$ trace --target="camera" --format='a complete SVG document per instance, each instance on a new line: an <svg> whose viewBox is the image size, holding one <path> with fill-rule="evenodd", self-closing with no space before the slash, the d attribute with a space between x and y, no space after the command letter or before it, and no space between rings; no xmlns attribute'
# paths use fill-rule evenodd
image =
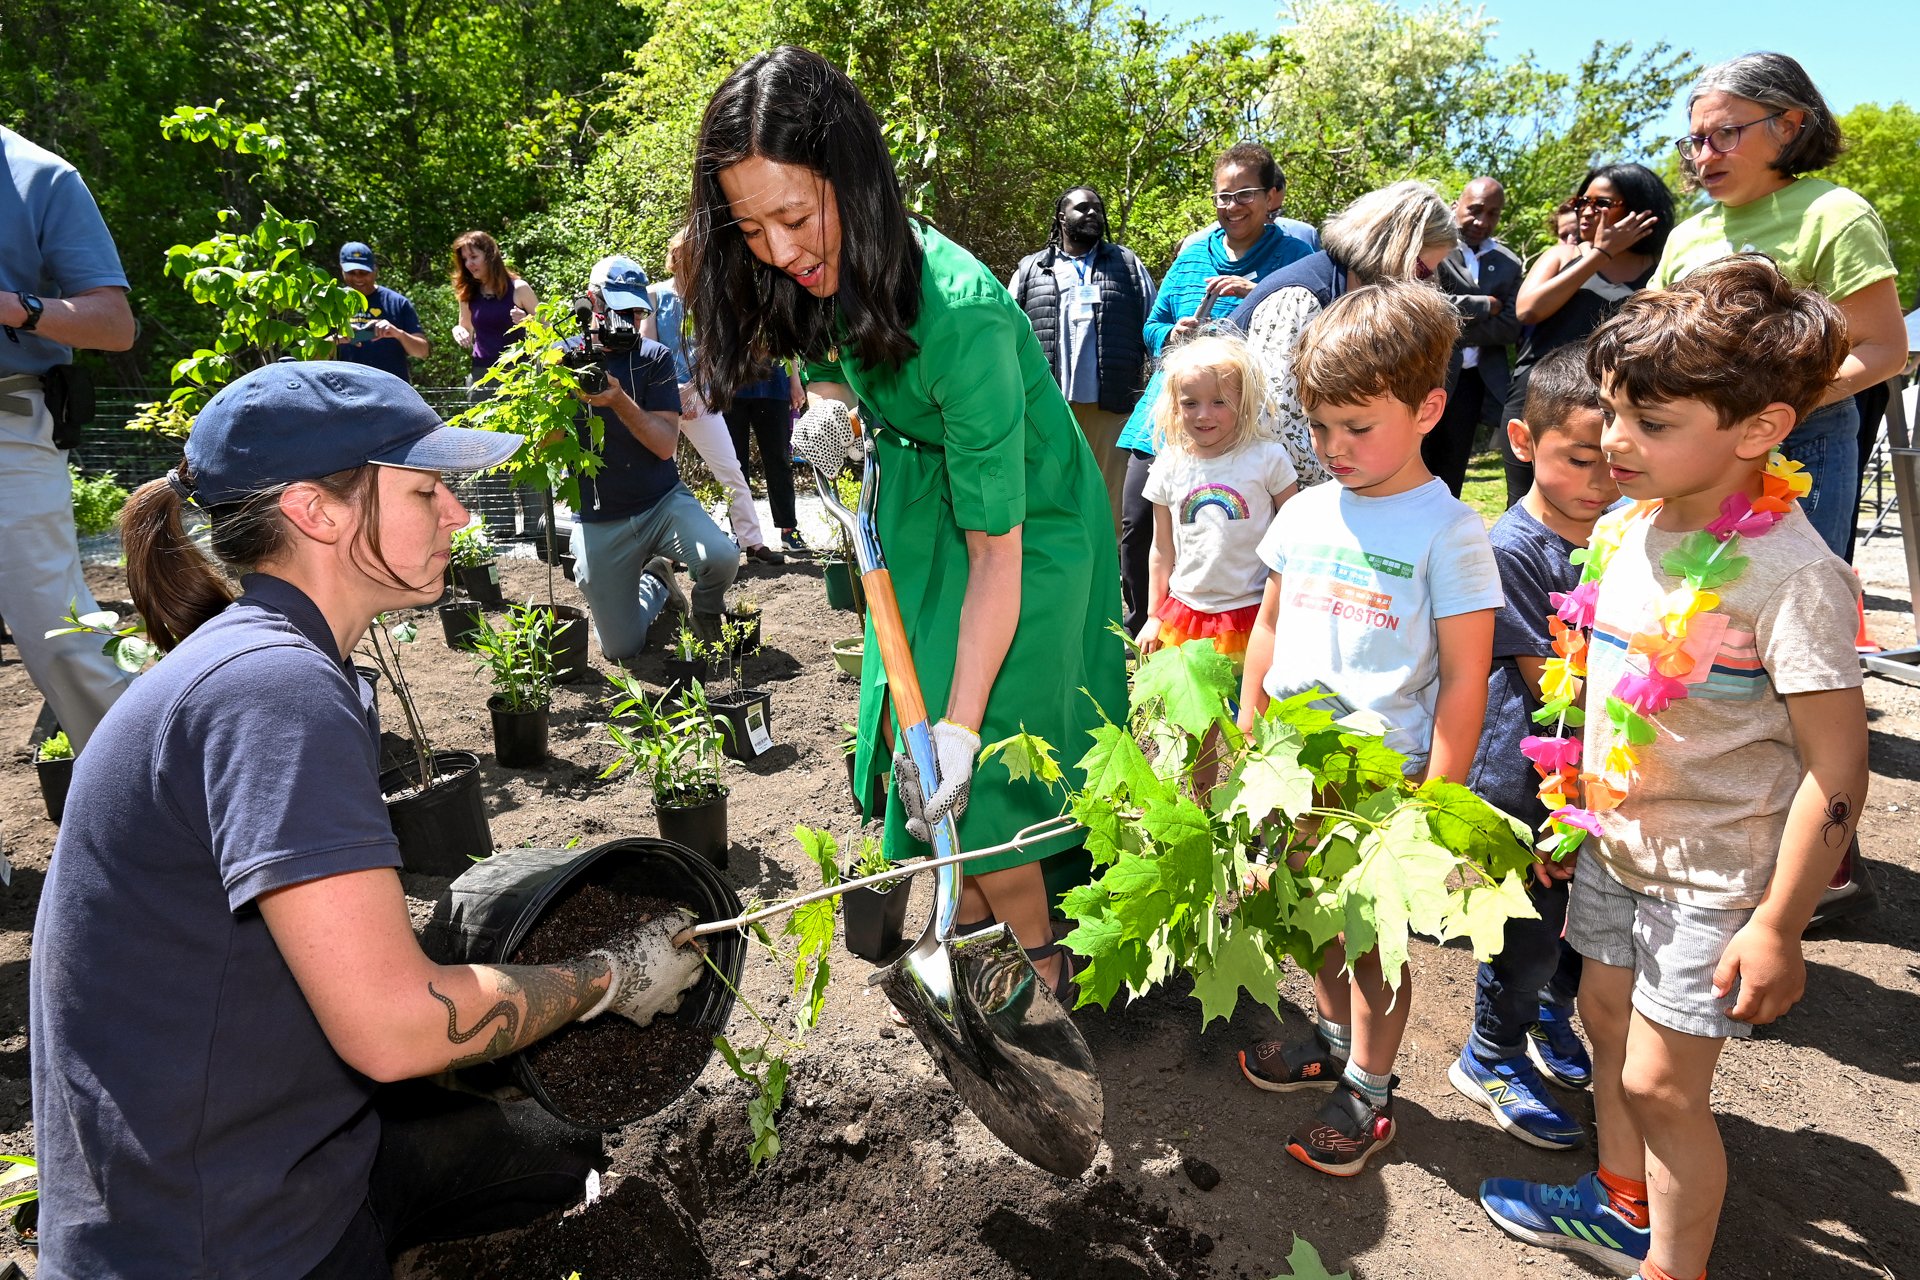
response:
<svg viewBox="0 0 1920 1280"><path fill-rule="evenodd" d="M569 343L562 362L574 372L580 390L589 395L601 394L609 387L604 361L607 356L628 354L638 347L641 336L637 327L628 316L616 310L597 310L591 298L583 295L572 300L571 308L580 336L577 342Z"/></svg>

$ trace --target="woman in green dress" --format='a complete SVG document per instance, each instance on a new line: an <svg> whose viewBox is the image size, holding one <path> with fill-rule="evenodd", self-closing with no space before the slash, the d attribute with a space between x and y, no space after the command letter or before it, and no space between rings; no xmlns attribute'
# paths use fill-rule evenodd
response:
<svg viewBox="0 0 1920 1280"><path fill-rule="evenodd" d="M757 56L731 74L707 107L697 147L690 246L696 265L692 305L703 337L695 376L718 405L748 381L757 354L808 360L813 381L846 386L877 446L881 477L877 525L930 716L939 779L930 803L896 793L886 813L886 852L897 861L927 853L921 835L950 811L958 821L961 848L986 848L1062 810L1063 793L1032 780L1014 781L998 766L974 776L979 746L1024 730L1050 741L1065 762L1080 759L1102 717L1125 718L1124 644L1109 628L1119 617L1117 549L1100 474L1024 314L985 265L906 211L879 121L849 78L814 53L788 46ZM971 864L959 912L962 930L1005 921L1030 953L1043 980L1072 1003L1067 957L1054 945L1040 860L1071 848L1070 838ZM860 793L900 748L885 712L886 680L880 663L867 663L863 682L856 769Z"/></svg>

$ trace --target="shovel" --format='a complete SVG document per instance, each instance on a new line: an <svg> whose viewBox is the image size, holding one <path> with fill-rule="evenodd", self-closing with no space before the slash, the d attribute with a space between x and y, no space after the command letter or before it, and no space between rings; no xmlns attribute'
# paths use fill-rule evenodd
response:
<svg viewBox="0 0 1920 1280"><path fill-rule="evenodd" d="M962 937L954 936L961 885L956 824L950 815L933 830L935 901L927 926L912 949L868 980L881 988L962 1100L995 1136L1022 1158L1058 1176L1077 1177L1090 1166L1100 1140L1104 1100L1090 1052L1063 1005L1046 990L1018 941L1004 924ZM926 708L872 516L880 478L871 439L858 436L844 404L820 401L794 425L795 448L814 468L817 488L828 511L847 531L859 567L900 733L927 797L939 785ZM864 470L858 512L850 512L837 500L832 481L852 456Z"/></svg>

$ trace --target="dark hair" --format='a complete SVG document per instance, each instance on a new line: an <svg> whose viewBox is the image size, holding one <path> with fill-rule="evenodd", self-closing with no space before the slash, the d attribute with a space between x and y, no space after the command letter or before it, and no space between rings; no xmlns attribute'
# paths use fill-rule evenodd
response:
<svg viewBox="0 0 1920 1280"><path fill-rule="evenodd" d="M756 364L766 358L823 358L835 345L835 317L844 321L847 345L865 365L897 368L920 349L909 333L920 310L922 252L907 213L880 121L846 74L809 50L785 45L754 57L729 75L706 107L697 143L688 244L694 276L689 304L699 333L695 377L716 409L726 407L736 389L757 379ZM815 299L787 275L756 260L745 242L718 179L722 171L751 157L807 168L829 184L837 204L842 237L837 292L833 299Z"/></svg>
<svg viewBox="0 0 1920 1280"><path fill-rule="evenodd" d="M1800 131L1785 144L1770 166L1787 179L1830 166L1846 149L1840 125L1817 87L1797 60L1778 52L1755 52L1720 63L1704 70L1691 88L1687 101L1689 117L1693 103L1703 94L1717 91L1754 102L1773 112L1799 110L1806 116ZM1693 186L1696 172L1692 162L1683 160L1683 170Z"/></svg>
<svg viewBox="0 0 1920 1280"><path fill-rule="evenodd" d="M1285 179L1270 150L1263 145L1244 141L1236 143L1220 154L1213 165L1213 172L1236 165L1252 165L1257 167L1260 184L1264 189L1284 189Z"/></svg>
<svg viewBox="0 0 1920 1280"><path fill-rule="evenodd" d="M514 276L494 238L484 231L475 230L464 233L455 240L451 251L452 265L451 282L458 300L470 305L483 296L498 297L512 297ZM477 278L468 271L462 258L463 248L477 248L484 258L484 276Z"/></svg>
<svg viewBox="0 0 1920 1280"><path fill-rule="evenodd" d="M1570 415L1583 410L1600 411L1599 387L1587 367L1584 347L1577 343L1553 349L1531 367L1522 417L1533 439L1538 440L1547 432L1568 429Z"/></svg>
<svg viewBox="0 0 1920 1280"><path fill-rule="evenodd" d="M1693 399L1715 408L1722 428L1755 414L1772 402L1788 403L1803 420L1825 394L1849 350L1846 321L1840 310L1815 290L1794 287L1767 256L1755 253L1724 257L1692 271L1669 289L1639 291L1588 338L1586 369L1598 385L1612 382L1612 395L1645 407Z"/></svg>
<svg viewBox="0 0 1920 1280"><path fill-rule="evenodd" d="M1063 230L1065 214L1070 198L1075 192L1086 191L1099 201L1104 214L1104 199L1096 188L1086 184L1082 184L1066 189L1057 200L1045 247L1046 255L1039 265L1050 270L1054 264L1056 256L1063 244Z"/></svg>
<svg viewBox="0 0 1920 1280"><path fill-rule="evenodd" d="M162 652L171 651L198 627L222 611L235 597L229 576L202 554L182 523L183 500L166 475L137 487L124 506L120 519L129 590L136 611L146 623L149 638ZM375 569L393 585L414 589L396 574L385 559L379 540L378 467L366 464L310 480L272 485L233 503L208 508L209 546L219 562L245 572L274 559L288 547L292 530L279 510L280 497L296 483L311 483L358 508L362 517L351 550L355 562L370 572ZM176 467L182 481L191 488L194 476L184 460Z"/></svg>
<svg viewBox="0 0 1920 1280"><path fill-rule="evenodd" d="M1662 255L1675 218L1675 208L1672 195L1660 177L1647 167L1636 163L1603 165L1590 169L1577 186L1575 197L1583 196L1594 181L1604 179L1620 194L1628 213L1652 212L1657 220L1653 230L1644 239L1633 245L1631 251L1658 260Z"/></svg>

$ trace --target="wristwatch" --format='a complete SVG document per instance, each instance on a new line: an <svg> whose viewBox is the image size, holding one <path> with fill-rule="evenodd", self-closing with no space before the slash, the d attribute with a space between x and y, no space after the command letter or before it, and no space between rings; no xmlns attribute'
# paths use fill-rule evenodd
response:
<svg viewBox="0 0 1920 1280"><path fill-rule="evenodd" d="M35 330L42 316L44 309L42 301L34 294L24 291L14 291L26 313L24 321L15 328L22 332L31 332Z"/></svg>

